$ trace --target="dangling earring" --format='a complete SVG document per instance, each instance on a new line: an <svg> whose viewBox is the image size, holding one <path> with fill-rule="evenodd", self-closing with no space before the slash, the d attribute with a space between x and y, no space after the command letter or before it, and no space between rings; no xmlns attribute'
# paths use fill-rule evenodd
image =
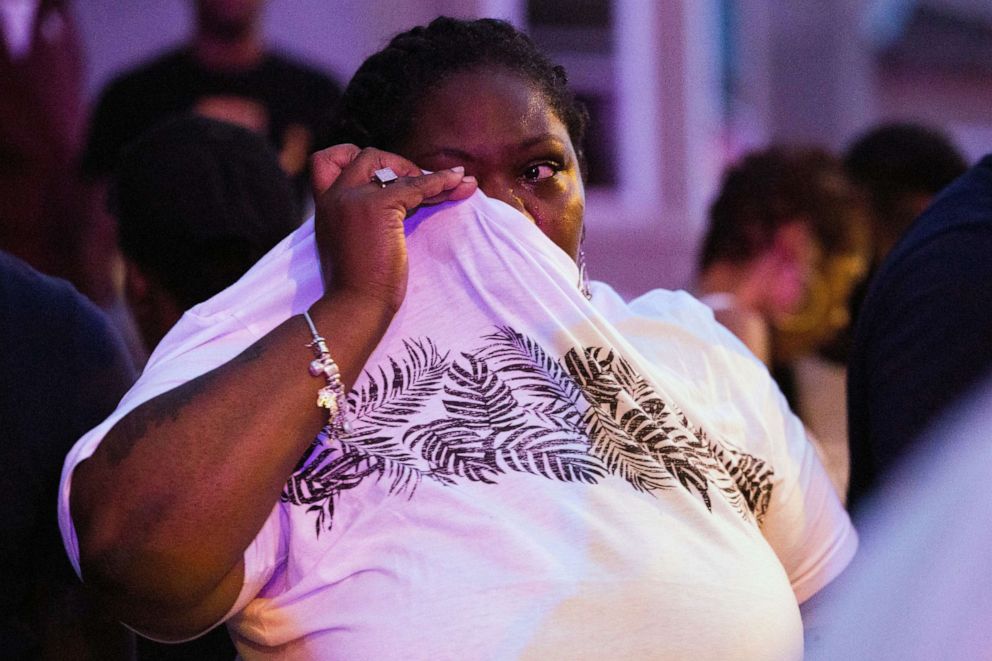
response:
<svg viewBox="0 0 992 661"><path fill-rule="evenodd" d="M585 231L585 227L583 226L579 249L578 258L577 262L579 271L579 280L578 285L580 291L587 300L591 300L592 295L590 290L588 273L584 249Z"/></svg>

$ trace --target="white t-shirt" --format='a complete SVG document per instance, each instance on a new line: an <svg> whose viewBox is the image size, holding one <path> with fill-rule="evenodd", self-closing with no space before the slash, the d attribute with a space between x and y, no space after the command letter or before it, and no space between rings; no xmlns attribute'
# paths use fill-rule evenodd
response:
<svg viewBox="0 0 992 661"><path fill-rule="evenodd" d="M246 554L245 585L227 624L244 659L421 659L610 658L788 659L802 657L802 629L797 606L837 575L855 552L856 536L802 430L765 370L736 339L714 322L709 310L684 293L655 291L628 305L605 285L594 283L592 302L578 292L576 265L520 213L479 193L467 200L421 211L406 222L411 270L407 298L352 392L356 428L344 439L318 438ZM320 275L310 222L281 243L234 286L188 312L155 351L142 377L110 419L79 441L67 459L60 497L60 521L67 550L78 569L77 543L67 509L72 472L120 416L148 399L225 362L290 316L307 308L320 295ZM300 368L305 370L311 356L301 347Z"/></svg>

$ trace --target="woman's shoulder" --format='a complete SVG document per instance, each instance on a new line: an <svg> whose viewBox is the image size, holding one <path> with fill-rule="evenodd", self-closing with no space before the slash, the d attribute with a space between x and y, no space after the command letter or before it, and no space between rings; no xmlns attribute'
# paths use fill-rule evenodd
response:
<svg viewBox="0 0 992 661"><path fill-rule="evenodd" d="M630 307L638 313L696 323L702 322L708 324L713 323L712 309L686 291L682 290L668 290L659 288L647 292L630 301Z"/></svg>
<svg viewBox="0 0 992 661"><path fill-rule="evenodd" d="M710 309L686 291L682 290L654 289L627 300L608 284L600 281L592 281L589 286L593 295L592 301L599 311L607 316L643 316L674 321L701 321L705 323L712 322L713 315Z"/></svg>
<svg viewBox="0 0 992 661"><path fill-rule="evenodd" d="M637 319L655 324L664 324L678 330L677 334L666 333L665 339L674 341L677 336L690 337L696 343L729 349L734 353L743 353L750 356L743 344L718 321L712 308L702 302L687 291L679 290L653 289L625 303L614 291L610 290L615 298L608 302L618 309L604 311L609 317L611 311L614 319L622 318L617 312L622 304L623 315L631 319Z"/></svg>
<svg viewBox="0 0 992 661"><path fill-rule="evenodd" d="M761 430L784 412L775 386L766 368L743 343L715 319L712 310L685 291L653 290L627 303L610 296L600 297L600 288L595 288L594 302L649 366L651 370L667 377L673 397L679 392L681 405L699 421L726 437L736 438L742 447L757 444L753 449L761 454L762 439L769 439L769 434Z"/></svg>

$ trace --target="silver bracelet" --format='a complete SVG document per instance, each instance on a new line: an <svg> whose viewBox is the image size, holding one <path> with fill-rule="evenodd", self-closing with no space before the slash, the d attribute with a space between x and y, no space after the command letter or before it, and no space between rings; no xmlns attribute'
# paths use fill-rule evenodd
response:
<svg viewBox="0 0 992 661"><path fill-rule="evenodd" d="M317 406L328 410L329 418L328 426L331 432L346 433L350 430L349 408L343 384L341 380L339 367L330 355L325 339L319 334L308 311L304 311L303 316L308 326L313 338L306 346L311 348L314 352L315 357L309 365L309 371L312 376L317 377L323 376L326 381L326 385L318 390L317 399Z"/></svg>

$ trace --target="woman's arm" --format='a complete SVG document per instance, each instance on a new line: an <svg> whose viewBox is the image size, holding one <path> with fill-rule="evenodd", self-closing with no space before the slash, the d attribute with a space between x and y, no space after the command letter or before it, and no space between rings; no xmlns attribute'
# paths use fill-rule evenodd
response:
<svg viewBox="0 0 992 661"><path fill-rule="evenodd" d="M141 405L118 422L90 458L75 468L70 508L77 533L84 579L95 587L124 621L159 638L180 638L195 634L219 620L232 607L243 582L242 554L262 526L301 455L328 419L326 411L315 406L316 390L323 384L308 374L310 333L303 319L297 315L284 322L230 362ZM329 262L334 264L334 279L310 312L339 366L345 386L349 388L385 332L405 293L407 270L403 220L407 211L423 203L464 198L475 190L475 180L464 180L461 171L446 171L424 176L412 163L383 152L342 145L319 153L314 157L317 244L325 274ZM383 189L369 182L373 170L387 166L407 177Z"/></svg>

